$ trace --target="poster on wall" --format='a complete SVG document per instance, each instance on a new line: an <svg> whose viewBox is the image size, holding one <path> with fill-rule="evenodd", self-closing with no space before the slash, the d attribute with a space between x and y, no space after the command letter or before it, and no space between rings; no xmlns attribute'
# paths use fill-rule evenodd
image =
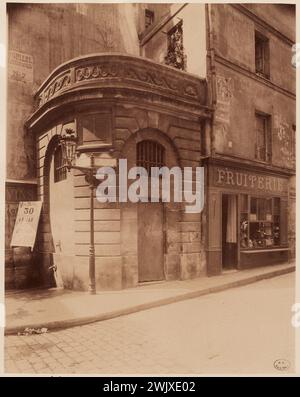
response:
<svg viewBox="0 0 300 397"><path fill-rule="evenodd" d="M18 208L17 216L12 236L11 247L30 247L32 251L34 246L36 237L40 214L41 213L42 203L41 201L28 201L24 202L20 202Z"/></svg>

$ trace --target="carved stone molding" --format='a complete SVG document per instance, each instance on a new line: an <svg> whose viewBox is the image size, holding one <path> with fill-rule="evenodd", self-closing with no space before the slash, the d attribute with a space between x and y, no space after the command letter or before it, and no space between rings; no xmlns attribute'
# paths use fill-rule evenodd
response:
<svg viewBox="0 0 300 397"><path fill-rule="evenodd" d="M104 87L142 89L147 97L147 92L152 93L156 91L161 95L175 97L179 100L193 102L194 105L202 106L206 104L206 81L195 76L155 62L142 58L118 54L99 54L78 58L62 65L53 71L36 93L37 107L40 108L52 99L65 93L70 92L79 88L87 88L90 86Z"/></svg>

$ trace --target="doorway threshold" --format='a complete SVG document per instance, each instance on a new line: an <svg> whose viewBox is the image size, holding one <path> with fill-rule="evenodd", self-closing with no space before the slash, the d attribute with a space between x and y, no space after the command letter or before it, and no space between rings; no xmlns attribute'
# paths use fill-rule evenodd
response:
<svg viewBox="0 0 300 397"><path fill-rule="evenodd" d="M239 271L238 269L223 269L222 272L222 274L228 274L235 273Z"/></svg>
<svg viewBox="0 0 300 397"><path fill-rule="evenodd" d="M145 286L150 285L161 284L166 282L166 280L156 280L152 281L146 281L140 282L139 281L138 286Z"/></svg>

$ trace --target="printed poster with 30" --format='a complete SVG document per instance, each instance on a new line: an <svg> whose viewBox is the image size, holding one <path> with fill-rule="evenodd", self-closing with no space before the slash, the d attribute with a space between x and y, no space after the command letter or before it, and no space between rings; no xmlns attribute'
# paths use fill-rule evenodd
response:
<svg viewBox="0 0 300 397"><path fill-rule="evenodd" d="M20 202L19 205L15 224L12 237L11 243L11 247L30 247L33 249L35 242L37 231L42 205L42 201L32 201L30 202Z"/></svg>

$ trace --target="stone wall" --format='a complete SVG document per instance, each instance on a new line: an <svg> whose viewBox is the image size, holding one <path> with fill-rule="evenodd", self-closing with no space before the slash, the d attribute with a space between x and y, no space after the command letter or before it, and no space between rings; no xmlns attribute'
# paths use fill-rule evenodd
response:
<svg viewBox="0 0 300 397"><path fill-rule="evenodd" d="M179 4L148 4L146 7L154 12L154 24L149 27L145 30L141 29L140 34L142 55L148 58L164 64L166 63L165 59L168 49L168 32L177 24L182 20L183 40L183 50L185 58L185 70L198 76L204 78L206 77L206 29L205 4L189 4L185 5ZM142 12L140 18L144 18ZM142 20L139 27L142 28ZM145 7L145 5L140 6Z"/></svg>
<svg viewBox="0 0 300 397"><path fill-rule="evenodd" d="M169 166L198 166L201 156L201 126L196 117L187 119L180 118L142 107L118 104L113 107L114 125L112 138L115 158L128 158L128 168L135 164L136 142L141 139L154 139L162 144L171 157L168 161ZM137 205L130 203L100 203L95 199L95 247L97 288L102 290L109 289L117 289L135 286L138 282L137 241ZM166 203L165 208L165 231L166 235L165 254L165 269L166 279L183 279L197 277L205 274L205 259L201 229L201 214L187 214L179 204ZM73 259L62 252L59 265L65 286L77 289L87 289L88 284L90 213L90 190L83 174L76 170L73 177L74 189L74 220L75 244ZM55 251L55 245L52 240L49 206L48 186L47 167L47 154L54 150L49 146L64 128L62 123L37 136L39 185L38 190L38 198L44 201L39 249L43 258L45 278L47 279L47 268ZM71 236L65 235L66 240Z"/></svg>
<svg viewBox="0 0 300 397"><path fill-rule="evenodd" d="M212 6L213 26L213 43L215 51L216 69L216 105L214 143L216 153L235 156L251 160L255 160L255 141L252 136L255 129L255 110L272 116L271 128L272 136L272 165L284 168L295 168L295 133L294 128L296 116L295 97L295 70L291 64L292 52L292 41L287 37L282 37L268 24L272 21L265 21L265 13L260 14L261 19L257 21L242 12L240 8L230 5ZM259 76L255 72L255 58L254 33L256 28L269 38L270 52L270 80ZM269 13L277 14L279 6L266 5L269 9ZM294 22L291 18L290 24L292 28Z"/></svg>
<svg viewBox="0 0 300 397"><path fill-rule="evenodd" d="M91 53L112 52L129 53L133 55L139 55L139 46L136 28L135 8L133 4L68 4L8 4L8 43L9 47L8 86L7 177L17 179L35 178L35 160L34 139L24 131L24 123L33 110L33 97L35 92L50 73L59 65L73 58ZM15 166L16 160L19 166Z"/></svg>
<svg viewBox="0 0 300 397"><path fill-rule="evenodd" d="M263 5L249 4L223 5L210 5L211 25L211 44L214 54L214 59L209 58L209 65L213 61L212 81L216 107L213 128L212 150L213 154L222 158L231 159L246 164L288 175L295 174L296 98L295 70L291 62L293 54L292 48L295 38L295 11L293 6L283 5ZM272 120L270 124L272 151L272 158L270 163L258 162L255 158L255 111L270 115ZM255 70L255 29L269 39L270 79L266 78L257 74ZM289 226L288 237L291 258L295 257L295 194L294 177L290 176L288 214Z"/></svg>

